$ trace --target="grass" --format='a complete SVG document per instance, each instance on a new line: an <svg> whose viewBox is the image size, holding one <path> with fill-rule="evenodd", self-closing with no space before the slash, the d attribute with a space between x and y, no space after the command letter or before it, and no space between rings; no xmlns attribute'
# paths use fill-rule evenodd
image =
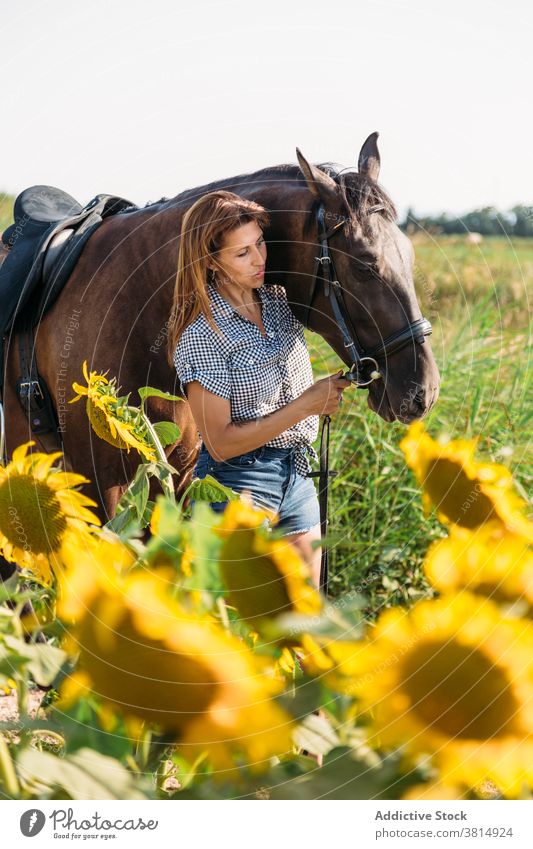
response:
<svg viewBox="0 0 533 849"><path fill-rule="evenodd" d="M432 344L441 374L440 398L425 422L432 436L445 435L451 438L479 436L478 456L510 467L523 497L530 488L532 475L531 422L533 418L533 398L530 357L531 331L528 308L533 277L533 240L488 239L476 247L455 236L415 244L417 260L415 278L422 310L434 325ZM429 592L422 569L423 558L430 542L446 533L434 516L423 516L420 492L398 446L406 428L399 423L387 424L367 408L365 391L346 390L344 405L332 419L330 465L340 472L330 488L331 595L356 588L368 596L370 611L377 612L382 606L409 602ZM340 361L319 336L307 335L317 378L338 370Z"/></svg>
<svg viewBox="0 0 533 849"><path fill-rule="evenodd" d="M14 197L0 193L0 235L13 221L13 211Z"/></svg>

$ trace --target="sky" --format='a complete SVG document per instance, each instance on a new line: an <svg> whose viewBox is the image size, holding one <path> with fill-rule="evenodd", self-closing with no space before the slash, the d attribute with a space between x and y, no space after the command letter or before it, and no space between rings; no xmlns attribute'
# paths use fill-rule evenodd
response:
<svg viewBox="0 0 533 849"><path fill-rule="evenodd" d="M533 122L533 4L528 0L271 0L261 3L247 0L26 0L22 3L0 0L0 63L2 74L0 153L0 191L16 194L31 184L56 184L85 204L99 192L118 194L140 205L207 182L280 163L296 162L296 145L311 162L331 161L355 167L361 145L371 132L378 131L382 166L379 180L403 213L410 205L418 214L446 211L458 214L488 204L504 210L518 203L533 204L533 158L531 154Z"/></svg>

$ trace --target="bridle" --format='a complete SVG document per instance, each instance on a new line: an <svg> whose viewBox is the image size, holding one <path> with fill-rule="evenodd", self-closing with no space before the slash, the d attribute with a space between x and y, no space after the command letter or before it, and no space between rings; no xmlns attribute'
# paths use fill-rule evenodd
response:
<svg viewBox="0 0 533 849"><path fill-rule="evenodd" d="M325 207L321 202L317 211L317 218L319 253L315 258L312 284L308 302L305 306L303 323L305 327L309 327L309 316L316 295L319 277L323 279L325 296L329 299L333 314L352 363L349 371L343 377L350 380L359 388L367 387L374 381L382 377L379 361L393 355L407 346L414 343L423 344L432 331L431 323L424 317L409 323L400 330L390 335L379 344L369 349L363 348L351 321L343 298L343 289L337 278L334 263L329 251L328 239L349 220L343 216L328 230L325 225ZM327 535L328 517L328 495L329 479L338 473L329 470L329 433L330 417L326 415L323 421L320 445L320 471L307 473L309 477L319 477L319 498L321 535L324 539ZM328 592L329 553L327 545L323 545L321 554L320 587L326 596ZM383 209L382 204L370 208L369 213Z"/></svg>
<svg viewBox="0 0 533 849"><path fill-rule="evenodd" d="M344 377L350 380L359 388L365 387L382 377L378 360L391 356L414 342L423 344L426 337L432 333L431 323L423 317L406 325L400 330L390 335L379 344L370 349L364 349L360 342L345 305L342 286L338 281L333 260L330 254L328 240L337 230L350 219L343 217L330 228L326 229L324 204L320 203L317 212L319 255L315 257L312 283L309 300L305 307L303 324L307 329L311 310L316 294L319 277L323 279L325 296L329 299L333 314L343 338L343 343L349 354L352 364L349 371ZM378 204L370 209L369 213L385 208Z"/></svg>

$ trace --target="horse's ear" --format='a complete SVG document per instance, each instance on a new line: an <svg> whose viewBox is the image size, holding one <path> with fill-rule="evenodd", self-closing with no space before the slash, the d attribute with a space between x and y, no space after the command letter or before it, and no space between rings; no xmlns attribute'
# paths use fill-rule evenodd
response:
<svg viewBox="0 0 533 849"><path fill-rule="evenodd" d="M378 132L375 132L368 136L361 149L358 160L358 172L377 182L380 171L380 156L377 145Z"/></svg>
<svg viewBox="0 0 533 849"><path fill-rule="evenodd" d="M325 201L333 195L338 196L338 187L334 180L325 173L315 166L308 162L299 149L300 148L296 148L296 152L299 165L306 180L307 185L312 194L318 199Z"/></svg>

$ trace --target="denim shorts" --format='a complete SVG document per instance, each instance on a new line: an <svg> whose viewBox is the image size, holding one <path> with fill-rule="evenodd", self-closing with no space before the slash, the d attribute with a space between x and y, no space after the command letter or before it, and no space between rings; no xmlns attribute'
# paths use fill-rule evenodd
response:
<svg viewBox="0 0 533 849"><path fill-rule="evenodd" d="M246 490L250 493L254 506L275 511L279 517L279 521L271 526L283 531L283 535L306 532L320 523L320 512L316 488L312 478L304 477L295 471L295 448L279 448L264 446L224 461L215 462L203 444L192 477L201 479L209 474L222 484L240 493ZM229 502L217 502L210 505L215 512L223 512Z"/></svg>

